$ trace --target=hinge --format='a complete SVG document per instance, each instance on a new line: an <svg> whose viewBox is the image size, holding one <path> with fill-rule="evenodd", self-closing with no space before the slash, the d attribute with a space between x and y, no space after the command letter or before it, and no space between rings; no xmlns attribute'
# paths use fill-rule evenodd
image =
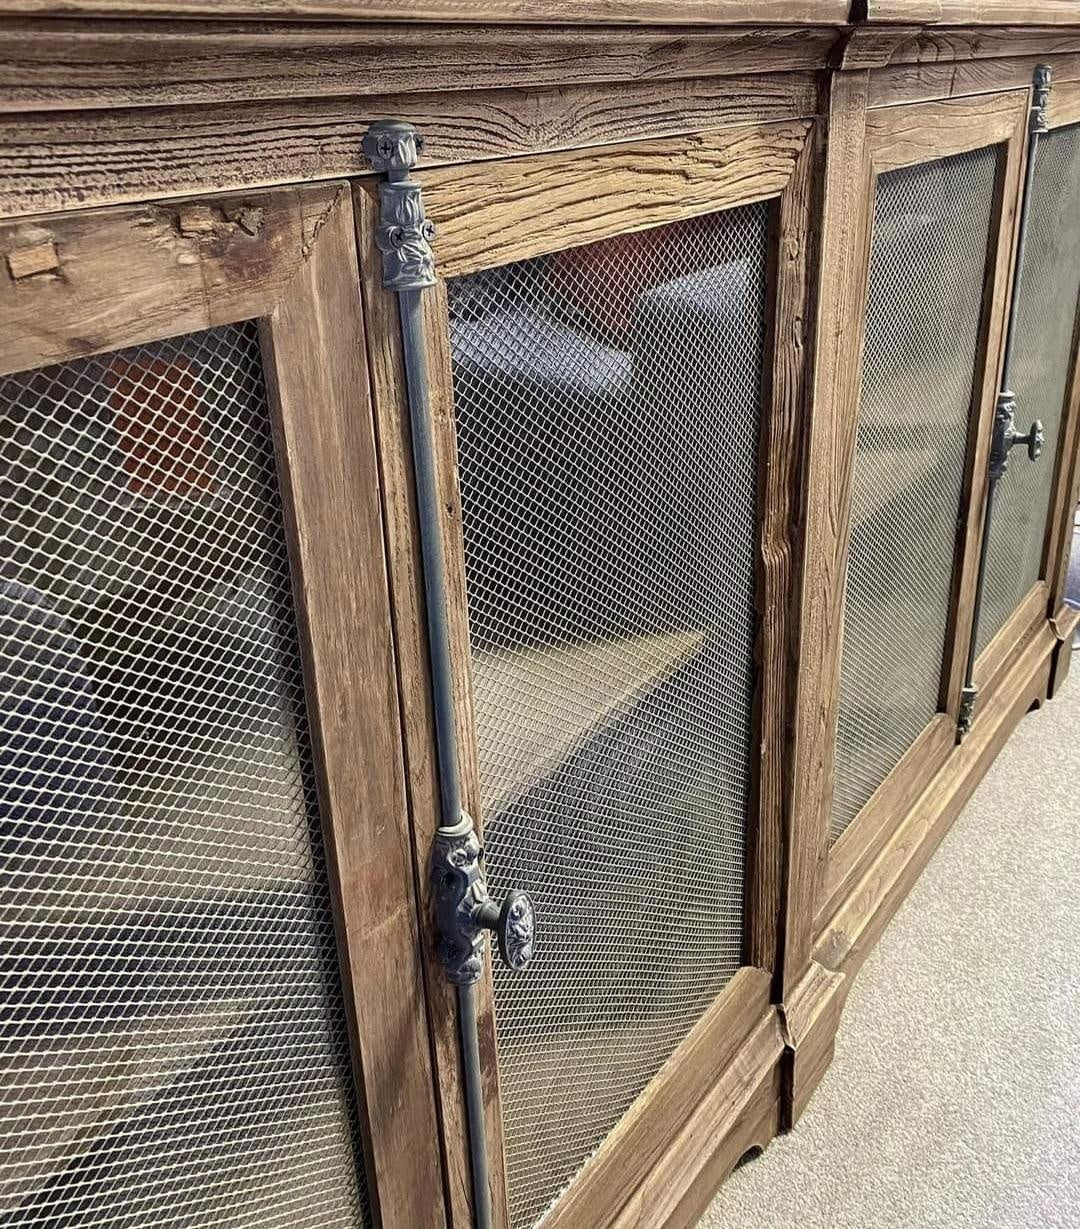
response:
<svg viewBox="0 0 1080 1229"><path fill-rule="evenodd" d="M458 985L471 985L481 978L484 965L484 930L495 932L502 961L513 971L523 970L533 958L535 943L535 912L531 898L523 891L511 890L500 905L489 896L482 864L483 851L471 817L463 811L460 822L452 828L439 827L434 841L431 870L440 934L440 955L449 980Z"/></svg>
<svg viewBox="0 0 1080 1229"><path fill-rule="evenodd" d="M957 723L958 732L961 738L969 733L972 727L974 711L978 695L978 688L973 684L966 684L962 690L958 712Z"/></svg>

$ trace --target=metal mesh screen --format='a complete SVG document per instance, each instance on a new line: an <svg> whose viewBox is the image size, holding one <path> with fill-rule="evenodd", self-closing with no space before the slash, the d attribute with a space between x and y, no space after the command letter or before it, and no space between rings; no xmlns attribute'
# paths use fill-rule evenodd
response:
<svg viewBox="0 0 1080 1229"><path fill-rule="evenodd" d="M740 965L743 932L744 829L747 815L757 528L756 458L760 416L768 209L760 204L628 235L462 278L450 284L451 329L478 743L489 870L494 891L521 886L535 894L542 940L526 975L495 974L497 1025L513 1226L532 1225L572 1178Z"/></svg>
<svg viewBox="0 0 1080 1229"><path fill-rule="evenodd" d="M998 159L993 147L882 174L878 180L874 210L861 393L853 483L852 531L847 581L831 836L835 840L859 812L938 709L982 307L984 279Z"/></svg>
<svg viewBox="0 0 1080 1229"><path fill-rule="evenodd" d="M1033 465L1022 448L1013 449L1008 470L997 486L987 545L986 574L977 643L980 652L1001 628L1042 574L1042 555L1055 469L1055 461L1071 360L1080 278L1080 124L1041 136L1036 154L1024 268L1017 294L1013 385L1018 398L1017 427L1024 431L1036 417L1043 422L1046 441L1041 459Z"/></svg>
<svg viewBox="0 0 1080 1229"><path fill-rule="evenodd" d="M346 1033L311 768L283 530L255 326L222 328L0 379L0 640L0 1223L11 1229L356 1226L366 1224L365 1197L358 1184Z"/></svg>

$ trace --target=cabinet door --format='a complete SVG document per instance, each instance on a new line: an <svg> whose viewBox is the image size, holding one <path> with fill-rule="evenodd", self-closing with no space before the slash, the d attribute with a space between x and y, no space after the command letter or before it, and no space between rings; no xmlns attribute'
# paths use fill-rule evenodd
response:
<svg viewBox="0 0 1080 1229"><path fill-rule="evenodd" d="M955 741L978 553L982 483L994 395L1028 95L1017 91L992 97L871 110L866 117L865 150L871 202L867 231L865 312L858 379L835 755L824 907L940 767Z"/></svg>
<svg viewBox="0 0 1080 1229"><path fill-rule="evenodd" d="M802 371L807 201L813 125L797 121L564 155L421 173L440 284L427 294L427 345L440 443L461 738L466 805L481 821L492 893L525 888L536 901L539 937L534 963L521 975L496 967L481 1018L497 1220L510 1227L612 1225L741 1047L756 1046L773 1118L779 1035L751 1041L752 1028L770 1022L769 983L776 962L784 786L779 760L786 721L790 543ZM409 511L400 507L398 597L405 694L415 697L413 799L422 859L435 822L421 647L406 640L417 620ZM388 473L403 465L400 376L384 354L384 461ZM396 337L370 244L372 336ZM650 1223L664 1224L686 1176L651 1192ZM456 1105L452 1008L448 1005L443 1057L447 1105ZM460 1128L450 1122L447 1149L460 1151ZM712 1142L704 1130L686 1164Z"/></svg>
<svg viewBox="0 0 1080 1229"><path fill-rule="evenodd" d="M0 1219L23 1226L394 1226L444 1225L441 1177L411 900L396 694L350 199L342 185L12 223L0 230L2 350L0 385L0 636L0 981L3 987Z"/></svg>
<svg viewBox="0 0 1080 1229"><path fill-rule="evenodd" d="M1070 403L1076 359L1077 304L1080 299L1080 108L1077 91L1065 84L1053 102L1049 133L1039 137L1032 173L1023 267L1014 291L1015 302L1013 390L1016 394L1018 427L1025 430L1032 420L1042 421L1045 438L1042 455L1033 462L1022 448L1013 449L1007 470L997 484L986 544L986 574L977 638L977 681L986 686L1033 627L1055 613L1062 597L1058 579L1062 553L1069 538L1076 499L1071 474L1076 437L1075 413Z"/></svg>

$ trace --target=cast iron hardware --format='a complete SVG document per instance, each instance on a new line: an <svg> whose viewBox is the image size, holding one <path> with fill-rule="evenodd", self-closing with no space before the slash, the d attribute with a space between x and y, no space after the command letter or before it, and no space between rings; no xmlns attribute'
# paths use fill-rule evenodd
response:
<svg viewBox="0 0 1080 1229"><path fill-rule="evenodd" d="M989 532L997 483L1007 471L1011 449L1020 443L1026 445L1029 458L1033 463L1041 455L1044 439L1043 424L1036 419L1025 434L1017 432L1015 426L1016 394L1010 390L1015 336L1016 312L1024 265L1030 202L1039 137L1049 132L1048 107L1051 84L1051 68L1038 64L1033 73L1031 106L1029 111L1027 160L1021 205L1012 295L1008 312L1000 388L996 402L988 466L987 494L983 512L981 544L965 675L957 717L957 735L960 740L970 731L978 691L973 680L985 580Z"/></svg>
<svg viewBox="0 0 1080 1229"><path fill-rule="evenodd" d="M374 238L383 258L383 286L397 295L410 421L419 527L442 824L435 838L431 873L436 886L442 957L448 978L457 986L458 1024L462 1051L475 1229L490 1229L492 1221L482 1074L477 1023L476 983L484 971L483 930L495 930L504 960L512 969L523 969L532 955L535 928L533 903L524 893L511 892L500 908L488 895L481 866L482 850L471 819L462 808L447 604L445 551L420 295L435 283L432 223L425 216L421 185L410 177L424 142L414 125L396 119L375 122L363 137L362 148L375 170L387 176L379 185L380 215Z"/></svg>
<svg viewBox="0 0 1080 1229"><path fill-rule="evenodd" d="M989 480L995 483L1007 471L1011 449L1021 444L1026 446L1029 459L1034 462L1040 457L1044 441L1044 432L1042 422L1036 419L1025 434L1018 432L1015 427L1016 399L1011 391L1003 390L998 397L995 409L993 433L989 458Z"/></svg>
<svg viewBox="0 0 1080 1229"><path fill-rule="evenodd" d="M496 936L501 957L510 970L519 971L525 968L533 957L535 933L535 915L532 901L526 893L516 890L509 892L500 906L487 892L482 866L483 851L470 815L463 813L456 828L440 828L435 839L431 872L436 895L443 964L449 980L458 985L469 985L479 980L483 972L484 930L491 930Z"/></svg>

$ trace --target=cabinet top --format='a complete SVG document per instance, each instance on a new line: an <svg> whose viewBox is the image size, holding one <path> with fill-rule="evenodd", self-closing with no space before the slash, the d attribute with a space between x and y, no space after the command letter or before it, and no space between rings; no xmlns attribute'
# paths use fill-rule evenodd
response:
<svg viewBox="0 0 1080 1229"><path fill-rule="evenodd" d="M0 15L30 16L195 17L201 18L335 20L485 23L725 25L730 24L772 25L873 23L900 24L1080 25L1080 0L749 0L473 0L307 0L0 0Z"/></svg>

